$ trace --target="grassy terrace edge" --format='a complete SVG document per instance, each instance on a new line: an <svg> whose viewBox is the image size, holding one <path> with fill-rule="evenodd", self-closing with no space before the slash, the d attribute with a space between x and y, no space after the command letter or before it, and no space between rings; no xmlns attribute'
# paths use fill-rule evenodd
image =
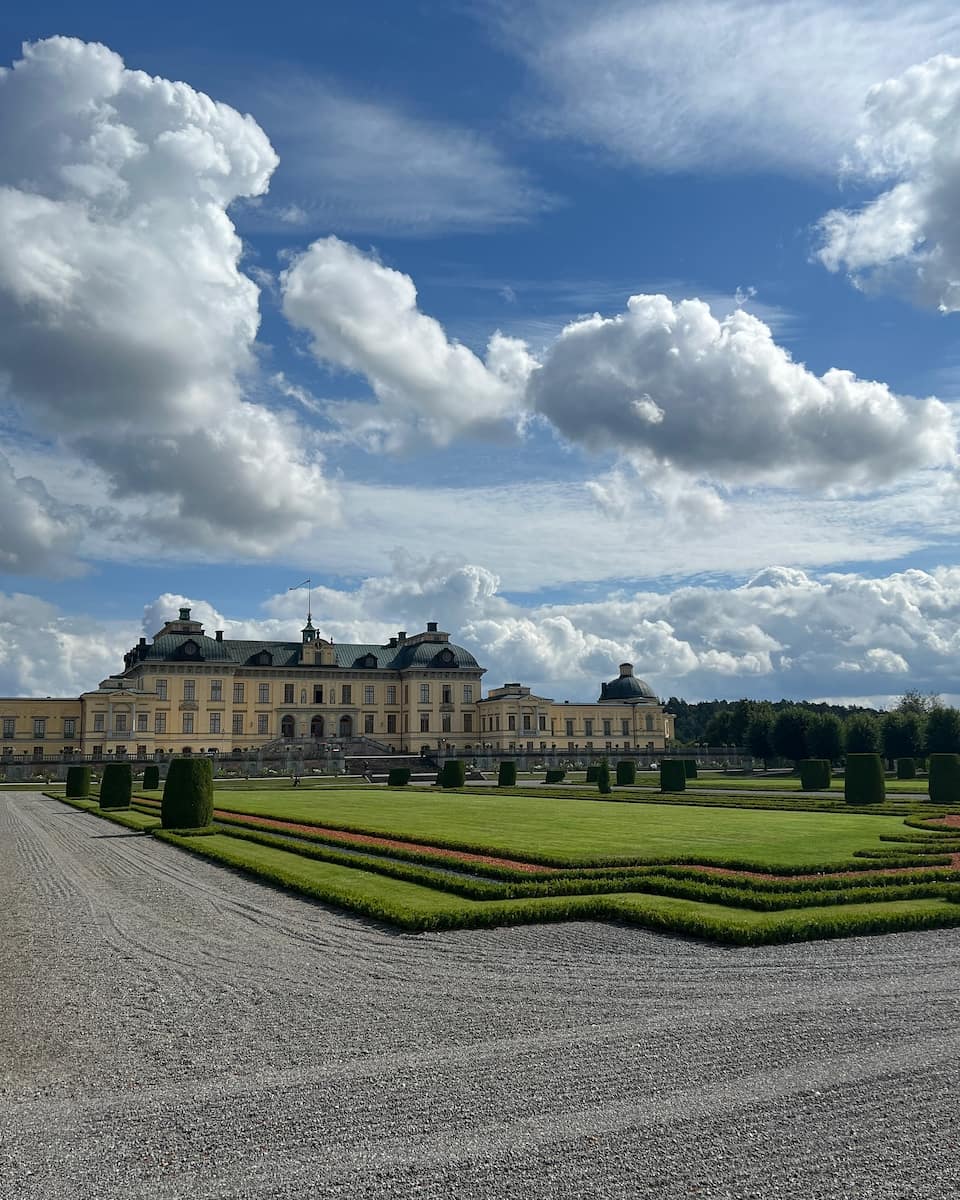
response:
<svg viewBox="0 0 960 1200"><path fill-rule="evenodd" d="M95 802L51 798L137 831L258 880L308 898L412 932L464 929L572 920L602 920L628 923L658 932L744 946L960 926L960 886L950 880L955 872L914 881L913 891L929 890L929 894L904 897L901 888L890 884L863 889L863 899L855 898L857 892L794 893L787 889L779 897L795 897L796 906L771 911L731 906L730 901L741 898L740 889L730 884L708 888L709 900L644 891L660 877L641 880L637 891L481 899L452 894L438 886L357 865L347 865L294 848L238 837L223 828L212 831L161 831L155 817L136 810L103 812ZM831 904L816 903L830 895ZM876 899L878 892L890 898Z"/></svg>

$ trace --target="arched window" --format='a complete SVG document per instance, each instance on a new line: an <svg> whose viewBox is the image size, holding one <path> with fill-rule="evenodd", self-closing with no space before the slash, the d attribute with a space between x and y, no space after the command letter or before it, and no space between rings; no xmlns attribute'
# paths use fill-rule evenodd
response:
<svg viewBox="0 0 960 1200"><path fill-rule="evenodd" d="M285 715L281 721L281 736L284 738L293 738L295 735L295 722L294 717L290 715Z"/></svg>
<svg viewBox="0 0 960 1200"><path fill-rule="evenodd" d="M341 740L346 740L351 738L353 734L353 724L352 717L348 715L343 715L339 721L339 730L338 735Z"/></svg>
<svg viewBox="0 0 960 1200"><path fill-rule="evenodd" d="M324 720L322 716L317 715L312 718L310 726L310 733L312 738L317 739L324 737Z"/></svg>

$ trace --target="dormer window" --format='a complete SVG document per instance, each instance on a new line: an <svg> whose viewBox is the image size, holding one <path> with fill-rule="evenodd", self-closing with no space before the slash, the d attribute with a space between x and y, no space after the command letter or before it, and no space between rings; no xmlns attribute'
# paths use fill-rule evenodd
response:
<svg viewBox="0 0 960 1200"><path fill-rule="evenodd" d="M264 650L258 653L253 657L252 661L254 665L268 666L272 665L273 657L269 651Z"/></svg>
<svg viewBox="0 0 960 1200"><path fill-rule="evenodd" d="M448 648L446 648L437 655L437 661L446 666L453 664L455 657L454 653Z"/></svg>
<svg viewBox="0 0 960 1200"><path fill-rule="evenodd" d="M179 646L178 657L195 661L202 658L200 647L196 641L188 639Z"/></svg>
<svg viewBox="0 0 960 1200"><path fill-rule="evenodd" d="M375 669L377 666L377 658L372 654L366 654L360 661L360 665L365 669Z"/></svg>

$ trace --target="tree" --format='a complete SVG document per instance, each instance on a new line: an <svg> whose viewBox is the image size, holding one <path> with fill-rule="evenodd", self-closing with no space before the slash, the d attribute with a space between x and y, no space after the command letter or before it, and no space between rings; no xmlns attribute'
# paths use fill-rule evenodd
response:
<svg viewBox="0 0 960 1200"><path fill-rule="evenodd" d="M745 740L747 748L753 757L761 759L766 762L775 757L775 751L773 743L773 718L771 714L763 713L754 717L747 727Z"/></svg>
<svg viewBox="0 0 960 1200"><path fill-rule="evenodd" d="M841 758L844 750L843 727L838 717L831 713L820 713L813 717L807 733L807 737L810 756L835 762Z"/></svg>
<svg viewBox="0 0 960 1200"><path fill-rule="evenodd" d="M773 724L772 739L774 749L777 754L794 762L809 757L807 735L812 719L812 714L807 710L794 706L783 710L778 714Z"/></svg>
<svg viewBox="0 0 960 1200"><path fill-rule="evenodd" d="M960 714L956 709L944 707L933 709L929 714L926 723L926 751L931 754L936 753L960 753Z"/></svg>
<svg viewBox="0 0 960 1200"><path fill-rule="evenodd" d="M923 755L925 736L925 718L913 709L898 709L885 715L881 722L881 732L884 756L889 760L919 757Z"/></svg>
<svg viewBox="0 0 960 1200"><path fill-rule="evenodd" d="M940 695L936 693L922 693L918 690L912 689L904 693L900 698L895 711L902 713L912 713L922 717L927 715L935 710L943 707Z"/></svg>
<svg viewBox="0 0 960 1200"><path fill-rule="evenodd" d="M852 714L845 723L844 735L846 754L880 754L882 747L880 728L876 718L872 714L865 712Z"/></svg>

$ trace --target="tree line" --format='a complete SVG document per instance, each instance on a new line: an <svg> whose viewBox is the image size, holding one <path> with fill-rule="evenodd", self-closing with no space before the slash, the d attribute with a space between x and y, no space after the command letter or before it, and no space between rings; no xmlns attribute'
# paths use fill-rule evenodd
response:
<svg viewBox="0 0 960 1200"><path fill-rule="evenodd" d="M902 696L894 709L886 712L865 708L791 701L709 701L690 705L671 696L665 708L676 716L676 740L682 743L703 742L713 746L733 744L764 760L783 758L795 761L806 758L841 759L845 753L878 753L890 760L901 758L921 758L932 753L960 753L960 711L942 704L938 696L911 691Z"/></svg>

